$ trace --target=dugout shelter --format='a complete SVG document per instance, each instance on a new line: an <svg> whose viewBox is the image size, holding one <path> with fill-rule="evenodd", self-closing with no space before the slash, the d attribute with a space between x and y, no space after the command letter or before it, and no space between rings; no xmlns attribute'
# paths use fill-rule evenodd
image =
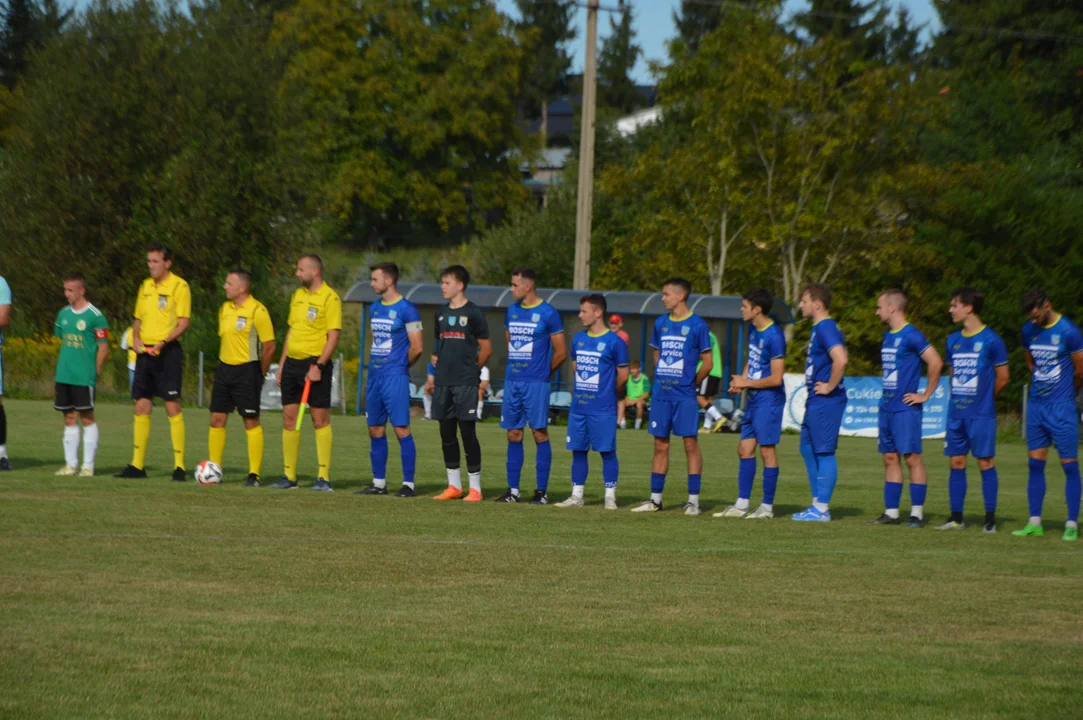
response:
<svg viewBox="0 0 1083 720"><path fill-rule="evenodd" d="M538 296L552 305L561 315L569 345L573 336L583 328L578 320L579 298L591 292L597 292L605 297L608 305L607 314L620 313L630 339L630 359L639 359L646 374L654 379L653 354L648 344L655 319L666 313L659 292L584 291L567 289L537 288ZM723 367L720 399L727 399L724 393L731 377L743 371L749 326L743 322L740 313L741 297L692 294L688 302L690 309L701 316L718 338ZM493 346L493 354L488 364L493 394L491 404L499 404L502 397L507 351L504 335L504 321L506 310L514 301L507 286L470 285L466 296L481 308L488 322ZM424 353L411 370L411 397L419 400L425 377L425 369L434 347L433 329L436 313L445 303L438 283L400 283L398 289L404 297L418 307L424 327ZM344 297L344 302L361 304L360 329L360 362L355 412L362 415L365 405L364 391L369 358L368 319L370 306L379 300L366 280L352 286ZM551 379L551 405L557 408L570 406L572 385L571 364L567 361ZM794 323L792 311L782 300L775 297L771 317L782 325Z"/></svg>

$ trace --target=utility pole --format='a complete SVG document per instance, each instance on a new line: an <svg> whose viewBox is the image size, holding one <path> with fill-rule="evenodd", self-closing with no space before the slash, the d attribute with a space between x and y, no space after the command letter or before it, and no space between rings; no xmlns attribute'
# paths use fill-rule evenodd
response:
<svg viewBox="0 0 1083 720"><path fill-rule="evenodd" d="M588 289L590 281L590 257L594 160L596 91L597 20L600 0L588 0L588 15L583 84L579 169L577 201L576 239L574 263L573 289L582 290Z"/></svg>

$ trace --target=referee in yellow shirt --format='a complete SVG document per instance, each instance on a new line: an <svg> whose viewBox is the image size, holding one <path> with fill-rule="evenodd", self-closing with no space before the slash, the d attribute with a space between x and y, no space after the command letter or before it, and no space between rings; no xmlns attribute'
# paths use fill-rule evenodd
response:
<svg viewBox="0 0 1083 720"><path fill-rule="evenodd" d="M174 457L173 481L186 481L184 463L185 427L180 403L183 365L183 352L178 338L189 328L191 310L191 293L187 282L171 272L172 251L162 244L152 244L147 249L147 263L150 275L140 286L134 311L133 338L137 359L131 394L135 402L133 461L116 477L133 478L147 478L144 466L150 431L150 415L154 396L163 399L169 420Z"/></svg>
<svg viewBox="0 0 1083 720"><path fill-rule="evenodd" d="M260 403L263 380L275 351L274 329L268 310L264 305L250 295L252 278L249 271L239 268L230 271L223 286L227 299L219 311L220 352L210 403L210 425L208 437L209 459L221 467L226 440L226 424L228 416L235 409L243 419L247 438L249 473L244 483L245 487L259 487L264 443L263 430L260 424Z"/></svg>
<svg viewBox="0 0 1083 720"><path fill-rule="evenodd" d="M322 278L322 261L317 254L305 254L298 259L296 274L301 284L291 299L287 332L277 374L283 407L283 440L284 476L270 487L277 489L297 489L297 463L301 433L295 429L300 402L306 378L311 382L308 400L309 412L315 432L319 473L312 491L331 492L330 463L332 444L332 431L329 412L333 369L331 359L338 342L342 326L342 305L340 297Z"/></svg>

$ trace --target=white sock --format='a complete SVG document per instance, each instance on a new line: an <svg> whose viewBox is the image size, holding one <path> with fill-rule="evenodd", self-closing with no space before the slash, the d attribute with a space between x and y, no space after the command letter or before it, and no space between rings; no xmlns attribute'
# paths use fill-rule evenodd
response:
<svg viewBox="0 0 1083 720"><path fill-rule="evenodd" d="M735 504L735 507L740 510L748 510L750 503L749 499L743 498L738 498Z"/></svg>
<svg viewBox="0 0 1083 720"><path fill-rule="evenodd" d="M699 494L689 494L688 499L688 503L698 507L699 503Z"/></svg>
<svg viewBox="0 0 1083 720"><path fill-rule="evenodd" d="M641 428L642 420L641 418L636 418L634 426L637 430Z"/></svg>
<svg viewBox="0 0 1083 720"><path fill-rule="evenodd" d="M475 490L479 492L482 490L481 483L481 472L470 472L468 474L469 482L469 486L471 490Z"/></svg>
<svg viewBox="0 0 1083 720"><path fill-rule="evenodd" d="M462 489L460 468L446 469L449 486L460 490Z"/></svg>
<svg viewBox="0 0 1083 720"><path fill-rule="evenodd" d="M1029 519L1029 523L1033 525L1041 526L1041 516L1031 516Z"/></svg>
<svg viewBox="0 0 1083 720"><path fill-rule="evenodd" d="M6 446L6 444L2 444L1 446L0 444L0 458L7 458L8 456Z"/></svg>
<svg viewBox="0 0 1083 720"><path fill-rule="evenodd" d="M770 512L773 512L773 504L763 503L761 503L760 509Z"/></svg>
<svg viewBox="0 0 1083 720"><path fill-rule="evenodd" d="M651 500L656 504L662 504L662 493L651 493Z"/></svg>
<svg viewBox="0 0 1083 720"><path fill-rule="evenodd" d="M584 485L572 485L572 496L581 500L584 496Z"/></svg>
<svg viewBox="0 0 1083 720"><path fill-rule="evenodd" d="M813 506L822 513L828 512L829 508L828 503L822 503L814 500Z"/></svg>
<svg viewBox="0 0 1083 720"><path fill-rule="evenodd" d="M403 482L403 486L411 489L415 489L415 483L411 481L412 482Z"/></svg>
<svg viewBox="0 0 1083 720"><path fill-rule="evenodd" d="M374 486L381 489L386 488L387 483L386 482L386 478L374 478L372 482Z"/></svg>
<svg viewBox="0 0 1083 720"><path fill-rule="evenodd" d="M513 496L518 497L520 496L520 492L519 488L509 488L510 491Z"/></svg>
<svg viewBox="0 0 1083 720"><path fill-rule="evenodd" d="M93 468L95 465L96 452L99 444L99 426L95 423L83 428L83 466Z"/></svg>
<svg viewBox="0 0 1083 720"><path fill-rule="evenodd" d="M1071 528L1078 529L1078 525L1077 521L1066 521L1066 527Z"/></svg>
<svg viewBox="0 0 1083 720"><path fill-rule="evenodd" d="M709 413L704 413L704 420L703 427L706 429L710 429L713 424Z"/></svg>
<svg viewBox="0 0 1083 720"><path fill-rule="evenodd" d="M605 490L605 498L614 498L615 500L616 494L616 487L606 487Z"/></svg>
<svg viewBox="0 0 1083 720"><path fill-rule="evenodd" d="M885 515L890 518L895 519L899 519L899 511L896 507L896 509L885 509Z"/></svg>
<svg viewBox="0 0 1083 720"><path fill-rule="evenodd" d="M68 467L78 468L78 452L80 437L80 433L78 425L73 426L65 426L63 434L63 444L65 460Z"/></svg>
<svg viewBox="0 0 1083 720"><path fill-rule="evenodd" d="M715 406L711 405L706 409L706 415L712 420L716 422L722 418L720 413Z"/></svg>
<svg viewBox="0 0 1083 720"><path fill-rule="evenodd" d="M620 429L626 429L626 420L622 420L619 424Z"/></svg>
<svg viewBox="0 0 1083 720"><path fill-rule="evenodd" d="M422 397L423 401L424 411L424 416L431 419L432 396L424 393Z"/></svg>
<svg viewBox="0 0 1083 720"><path fill-rule="evenodd" d="M476 415L479 420L482 418L483 409L483 405L484 405L483 401L479 401L477 407L477 411Z"/></svg>
<svg viewBox="0 0 1083 720"><path fill-rule="evenodd" d="M923 505L916 505L912 507L910 513L912 517L919 519L923 519Z"/></svg>

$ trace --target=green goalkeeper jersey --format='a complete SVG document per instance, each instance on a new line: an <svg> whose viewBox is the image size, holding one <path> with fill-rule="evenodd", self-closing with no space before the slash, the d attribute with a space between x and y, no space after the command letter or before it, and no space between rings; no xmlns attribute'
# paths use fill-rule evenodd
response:
<svg viewBox="0 0 1083 720"><path fill-rule="evenodd" d="M106 318L94 305L89 304L81 311L74 311L70 305L59 311L55 324L54 335L61 339L61 347L56 370L56 382L78 386L95 386L97 374L96 369L96 357L99 344L108 343L108 326Z"/></svg>

